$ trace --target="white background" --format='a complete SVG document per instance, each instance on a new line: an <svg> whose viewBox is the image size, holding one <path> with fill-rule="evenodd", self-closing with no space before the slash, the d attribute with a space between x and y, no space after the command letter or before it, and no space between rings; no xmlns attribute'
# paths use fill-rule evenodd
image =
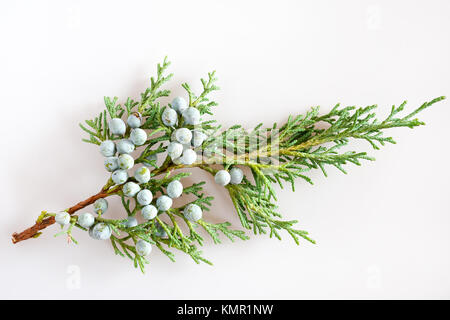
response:
<svg viewBox="0 0 450 320"><path fill-rule="evenodd" d="M129 260L115 256L109 243L94 241L80 231L75 231L80 245L67 245L63 238L54 238L57 227L48 228L40 239L12 245L10 234L31 225L42 209L56 211L67 207L95 193L108 177L103 168L103 160L96 147L81 142L82 133L77 124L103 110L103 96L136 97L146 88L157 64L167 54L173 63L170 70L176 74L169 86L174 96L183 94L180 84L187 81L196 89L200 88L199 78L216 68L222 90L214 96L220 105L216 110L216 118L226 126L238 123L251 127L262 121L267 125L286 120L288 115L302 113L312 106L321 105L324 112L338 102L344 105L379 104L380 115L385 115L392 105L408 99L410 109L433 97L450 94L450 1L222 1L1 1L0 6L0 94L3 116L0 127L1 141L1 255L0 298L135 298L156 299L179 298L307 298L450 298L449 122L450 104L445 100L419 116L428 124L415 130L397 129L389 131L399 143L374 152L364 143L353 143L354 150L367 150L378 159L361 167L348 166L348 176L330 168L328 179L313 171L314 187L298 180L296 194L286 190L279 192L280 211L286 219L300 219L299 227L308 230L318 243L314 245L304 242L298 248L286 234L283 241L252 235L250 241L213 245L209 240L203 250L216 266L197 265L180 253L175 264L154 249L146 276L134 269ZM197 175L208 181L208 191L216 197L213 211L207 215L216 221L229 220L239 229L239 224L225 191L213 184L209 176ZM123 215L117 202L113 202L112 215Z"/></svg>

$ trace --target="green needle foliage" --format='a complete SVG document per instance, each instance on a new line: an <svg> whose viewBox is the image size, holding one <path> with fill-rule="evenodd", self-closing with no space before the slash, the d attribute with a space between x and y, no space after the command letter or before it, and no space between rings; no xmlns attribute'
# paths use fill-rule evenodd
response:
<svg viewBox="0 0 450 320"><path fill-rule="evenodd" d="M165 75L170 64L165 58L162 64L158 64L156 77L151 79L150 84L137 101L129 98L121 105L117 97L111 98L105 97L106 108L99 116L79 125L89 136L82 141L98 145L103 141L120 139L110 134L108 119L139 113L143 116L143 127L148 133L148 139L140 150L135 162L152 166L151 180L140 187L150 189L154 195L164 194L169 182L189 177L192 172L178 172L184 168L197 168L214 175L221 169L228 170L236 166L244 168L245 177L241 183L225 185L243 228L251 230L256 234L264 234L281 239L282 232L287 232L298 245L301 239L314 243L306 231L296 228L297 220L285 221L277 210L275 184L283 188L286 182L295 192L295 180L299 178L313 184L308 172L319 168L326 177L329 166L346 173L345 165L349 163L360 165L363 160L375 160L364 152L343 151L343 147L348 146L352 139L366 140L375 150L388 143L395 143L393 138L384 134L385 129L400 127L412 128L425 124L413 116L445 98L439 97L425 103L410 113L404 114L405 102L397 107L393 106L389 115L380 121L375 115L376 105L364 107L341 107L337 105L328 113L321 115L317 106L303 115L290 116L285 124L264 128L262 124L249 131L238 125L224 130L211 119L206 118L218 104L209 97L217 89L215 72L208 73L207 79L200 79L204 89L197 95L187 83L182 84L189 98L189 106L199 110L203 121L195 126L183 124L183 118L179 117L177 127L185 127L203 132L208 136L205 142L195 150L204 156L192 165L175 164L167 154L167 147L175 128L164 125L161 115L168 106L161 106L159 99L170 95L170 91L161 87L171 79L172 74ZM182 212L189 203L197 204L205 211L210 210L213 198L205 193L203 189L205 182L201 181L184 187L184 195L191 200L182 205L159 213L155 219L143 222L134 227L126 227L123 220L112 220L100 215L95 218L97 222L107 223L114 232L110 239L115 253L133 260L135 266L143 270L148 261L137 253L135 245L138 240L142 239L152 244L170 259L175 262L174 249L186 253L197 263L203 262L211 264L197 247L204 245L206 236L211 238L213 243L220 244L223 237L233 241L237 239L248 240L244 231L232 229L229 222L212 223L207 221L211 213L196 222L187 221ZM112 196L119 196L128 217L136 216L142 208L135 200L125 197L120 186L115 186L110 179L103 188ZM72 216L70 228L64 232L73 240L71 233L73 226L79 227L76 216ZM157 163L155 154L162 160Z"/></svg>

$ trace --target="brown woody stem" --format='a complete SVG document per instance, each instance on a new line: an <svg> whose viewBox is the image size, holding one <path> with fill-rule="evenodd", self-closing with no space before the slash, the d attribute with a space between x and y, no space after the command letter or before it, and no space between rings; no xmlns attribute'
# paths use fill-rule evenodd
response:
<svg viewBox="0 0 450 320"><path fill-rule="evenodd" d="M19 242L25 240L38 236L40 231L51 225L55 223L55 218L52 216L36 222L33 226L19 233L16 232L12 234L12 241L14 244ZM86 199L67 209L67 212L72 215L74 213L92 204L97 200L101 198L105 198L116 193L121 190L122 186L117 186L113 188L109 189L113 183L109 180L108 183L104 186L100 192ZM161 167L153 171L153 177L157 176L164 173L182 168L189 167L199 167L204 169L208 166L202 166L202 163L196 163L188 166L184 165L170 165L170 161L166 161Z"/></svg>
<svg viewBox="0 0 450 320"><path fill-rule="evenodd" d="M53 216L45 219L39 222L37 222L29 228L19 233L12 234L12 241L14 244L27 239L32 238L38 235L39 231L55 223L55 219ZM103 189L98 193L86 199L67 209L67 212L72 215L74 213L86 207L87 206L93 204L97 200L101 198L105 198L117 192L121 188L117 188L108 191Z"/></svg>

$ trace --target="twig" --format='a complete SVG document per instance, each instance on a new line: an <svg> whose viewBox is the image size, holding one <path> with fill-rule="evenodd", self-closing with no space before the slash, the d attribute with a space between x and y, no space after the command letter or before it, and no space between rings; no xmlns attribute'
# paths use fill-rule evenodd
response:
<svg viewBox="0 0 450 320"><path fill-rule="evenodd" d="M16 232L12 234L12 242L15 244L21 241L29 239L35 237L39 236L40 232L39 231L44 229L49 226L55 224L55 218L52 216L41 221L37 221L34 225L27 229L19 233ZM87 206L93 204L97 200L101 198L105 198L111 195L116 193L121 188L117 188L107 191L103 190L96 194L86 199L67 209L67 212L71 215L79 210L83 209Z"/></svg>

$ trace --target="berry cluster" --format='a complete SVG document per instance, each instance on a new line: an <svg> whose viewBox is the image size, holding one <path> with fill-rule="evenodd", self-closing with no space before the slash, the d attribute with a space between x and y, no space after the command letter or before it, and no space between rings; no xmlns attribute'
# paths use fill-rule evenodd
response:
<svg viewBox="0 0 450 320"><path fill-rule="evenodd" d="M139 101L129 98L121 105L116 98L104 97L106 108L98 116L79 125L89 136L82 141L99 146L101 154L105 157L104 166L111 176L99 192L57 214L43 211L33 226L13 235L13 243L40 236L42 230L55 222L68 228L57 234L65 234L76 243L71 234L74 226L89 232L92 238L100 240L109 239L116 254L132 259L135 266L144 271L144 264L150 262L144 257L156 248L174 262L173 249L186 253L197 263L203 262L211 264L197 247L204 244L204 239L197 229L203 230L216 243L221 243L220 233L230 239L248 239L244 231L232 229L229 222L209 222L203 218L203 212L209 210L213 197L203 193L204 180L185 187L180 180L190 175L190 171L176 172L180 169L196 168L214 176L215 182L226 189L243 228L281 239L280 231L286 231L298 245L301 238L314 243L306 231L295 228L296 220L284 220L277 210L274 183L283 188L283 183L290 183L293 192L296 178L312 183L306 172L320 168L326 176L326 166L333 166L345 173L343 166L347 163L359 165L362 160L373 160L365 152L339 151L352 139L365 139L376 149L387 143L394 143L392 137L382 135L385 129L399 127L414 127L424 124L415 118L415 114L446 98L438 97L425 103L410 113L399 117L407 102L392 108L386 119L377 119L373 111L376 106L340 108L337 104L328 114L320 115L316 106L303 115L290 116L285 124L264 128L261 123L250 131L237 124L225 130L213 119L204 122L201 118L206 114L213 115L212 107L219 105L208 95L217 90L215 72L208 73L207 79L201 79L202 91L196 94L187 83L182 83L189 100L178 97L166 106L162 106L160 98L169 96L171 91L161 88L174 74L164 74L171 63L165 59L157 68L157 76L150 78L150 86L140 94ZM113 195L121 198L127 217L119 220L104 218L109 206L106 198ZM173 200L187 194L191 200L182 206L175 206ZM85 213L74 215L78 211L93 204L95 214ZM249 180L237 166L247 168L251 174ZM133 157L137 148L142 148L139 156ZM127 121L122 120L126 113Z"/></svg>
<svg viewBox="0 0 450 320"><path fill-rule="evenodd" d="M242 181L244 176L243 172L240 168L236 167L233 167L229 172L225 170L220 170L216 173L214 178L216 183L222 186L225 186L229 184L229 183L234 184L240 184Z"/></svg>
<svg viewBox="0 0 450 320"><path fill-rule="evenodd" d="M161 195L155 200L152 191L144 187L151 179L151 163L155 163L158 159L157 154L152 154L146 158L147 162L135 169L132 177L129 173L135 166L135 160L131 154L139 147L145 145L148 138L146 131L141 128L143 121L141 114L137 112L129 115L126 124L121 118L112 118L107 125L113 137L119 140L103 140L99 145L100 152L105 158L104 165L106 170L111 173L111 180L114 185L122 185L122 192L125 197L134 198L139 207L142 218L146 221L154 220L160 213L168 212L173 204L173 199L179 198L183 193L183 184L178 180L174 180L166 185L166 194ZM185 99L178 97L161 113L161 121L172 130L171 140L166 149L168 157L173 164L189 166L195 163L198 157L197 153L194 149L202 146L208 135L199 129L190 129L182 125L195 126L200 124L200 113L198 109L189 106ZM102 222L99 218L109 210L107 199L101 198L93 203L94 211L100 217L96 219L92 213L84 213L72 218L67 212L62 212L55 215L55 221L63 227L75 222L80 226L89 230L89 235L95 240L105 240L110 238L113 231L108 223ZM222 186L229 184L240 184L243 178L243 171L234 166L230 171L220 170L215 174L215 182ZM202 208L194 203L188 203L183 210L183 215L188 221L193 222L199 221L203 216ZM151 244L140 238L135 244L135 251L142 256L148 255L151 251ZM134 215L130 215L120 223L125 228L133 228L139 225L138 221ZM167 237L167 233L158 222L156 222L155 234L162 238Z"/></svg>
<svg viewBox="0 0 450 320"><path fill-rule="evenodd" d="M165 125L173 128L176 127L171 136L171 141L167 149L169 157L175 164L192 165L197 161L197 153L192 149L201 146L207 137L206 134L199 130L191 130L185 127L179 126L179 115L181 115L181 124L185 124L195 126L200 123L200 113L198 109L188 106L187 102L181 97L177 97L172 102L170 107L166 108L162 114L162 120Z"/></svg>
<svg viewBox="0 0 450 320"><path fill-rule="evenodd" d="M132 198L136 198L137 203L142 206L142 216L148 220L155 218L157 214L157 209L150 204L153 198L153 194L150 190L141 188L141 184L147 184L150 180L151 176L148 164L135 170L132 182L128 172L135 166L135 160L131 154L137 147L144 145L147 140L147 135L146 131L140 128L142 124L142 116L138 113L130 114L127 120L127 125L121 118L112 118L109 122L108 127L112 135L123 139L116 142L112 140L106 140L100 143L100 153L106 157L104 163L106 171L111 172L111 181L116 185L123 185L122 191L125 196ZM83 213L77 217L76 221L80 226L89 230L89 234L93 239L102 240L110 239L112 232L111 227L106 223L97 221L91 213ZM93 205L95 211L99 217L107 211L108 207L108 203L106 199L102 198L95 201ZM136 244L136 251L141 255L146 255L150 253L151 249L151 245L147 242L141 239ZM55 221L63 226L68 225L71 221L70 215L66 212L60 212L55 217ZM138 225L137 219L133 216L130 216L121 223L127 228L132 228ZM153 156L151 160L157 160Z"/></svg>

